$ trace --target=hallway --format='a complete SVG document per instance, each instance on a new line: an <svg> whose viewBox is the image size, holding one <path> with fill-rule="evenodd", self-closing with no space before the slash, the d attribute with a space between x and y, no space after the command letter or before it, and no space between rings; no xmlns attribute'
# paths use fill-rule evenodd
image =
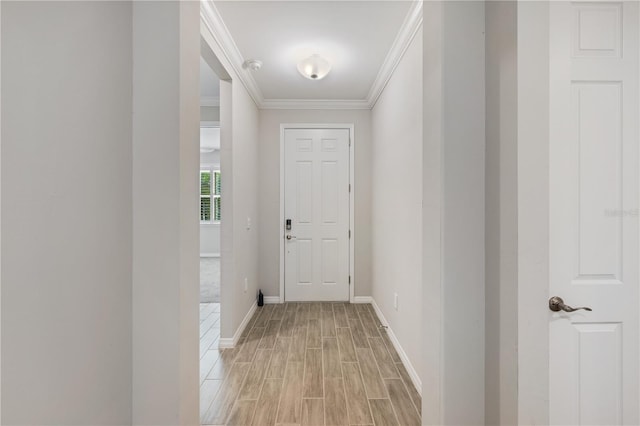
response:
<svg viewBox="0 0 640 426"><path fill-rule="evenodd" d="M419 425L421 400L388 337L378 326L374 310L370 304L327 303L289 303L259 307L243 333L237 348L219 351L211 340L219 323L219 304L201 304L201 386L200 405L201 423L209 425L265 425L285 424L312 425Z"/></svg>

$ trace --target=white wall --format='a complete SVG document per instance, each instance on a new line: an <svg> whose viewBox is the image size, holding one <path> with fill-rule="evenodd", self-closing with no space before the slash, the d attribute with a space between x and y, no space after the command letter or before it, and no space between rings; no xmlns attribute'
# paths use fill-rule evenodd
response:
<svg viewBox="0 0 640 426"><path fill-rule="evenodd" d="M422 30L419 30L381 95L372 111L372 162L371 171L373 188L372 195L372 295L416 371L420 374L422 370L420 327L416 327L422 320L422 93ZM398 294L398 308L394 309L394 294Z"/></svg>
<svg viewBox="0 0 640 426"><path fill-rule="evenodd" d="M132 410L131 385L132 363L132 234L132 11L130 2L2 2L2 180L2 425L31 424L130 424Z"/></svg>
<svg viewBox="0 0 640 426"><path fill-rule="evenodd" d="M479 424L484 418L484 335L485 296L484 279L484 220L485 137L484 8L484 2L463 1L459 2L446 2L444 6L444 45L445 49L444 72L445 95L443 122L445 133L443 148L444 166L443 173L444 185L443 260L445 333L443 339L445 347L445 423L454 425Z"/></svg>
<svg viewBox="0 0 640 426"><path fill-rule="evenodd" d="M203 256L220 255L220 223L200 223L200 255ZM220 169L220 151L200 153L200 167L205 168Z"/></svg>
<svg viewBox="0 0 640 426"><path fill-rule="evenodd" d="M355 265L354 290L356 296L371 296L371 132L371 111L367 110L260 110L259 170L259 201L260 211L259 224L260 228L259 249L259 286L266 296L279 296L280 264L279 242L280 214L280 124L289 123L353 123L355 127L354 163L355 171L354 181L355 227L353 231L355 255Z"/></svg>
<svg viewBox="0 0 640 426"><path fill-rule="evenodd" d="M258 190L259 112L254 102L226 59L220 47L203 23L201 35L209 50L204 58L216 58L220 64L208 64L215 70L223 67L229 73L231 80L220 82L220 109L222 196L221 249L221 339L231 339L238 329L247 313L256 301L258 285ZM223 79L227 78L221 73L216 72ZM248 285L245 291L245 277Z"/></svg>
<svg viewBox="0 0 640 426"><path fill-rule="evenodd" d="M238 80L232 84L232 171L232 191L225 192L223 187L222 195L232 193L232 213L226 214L223 206L223 227L228 216L233 215L233 250L234 268L233 281L222 285L231 285L234 291L234 311L232 327L228 334L223 333L221 337L231 337L239 327L245 315L256 301L259 284L258 266L259 220L258 199L259 111L244 86ZM230 174L223 168L223 184ZM245 278L247 282L247 288L245 291Z"/></svg>
<svg viewBox="0 0 640 426"><path fill-rule="evenodd" d="M132 423L138 425L198 424L199 382L198 362L199 358L198 308L199 304L199 249L198 245L199 219L199 153L199 4L195 2L133 2L133 310L133 404Z"/></svg>
<svg viewBox="0 0 640 426"><path fill-rule="evenodd" d="M517 304L517 90L516 2L491 1L486 3L486 219L486 344L485 425L505 425L518 424L517 409L517 329L518 325Z"/></svg>
<svg viewBox="0 0 640 426"><path fill-rule="evenodd" d="M218 166L219 168L220 162L220 151L213 151L215 152L210 152L200 153L200 164L203 165L211 165Z"/></svg>
<svg viewBox="0 0 640 426"><path fill-rule="evenodd" d="M425 2L423 91L424 95L424 197L423 220L424 232L423 321L423 424L477 425L484 422L485 317L484 254L485 105L484 38L485 15L483 2Z"/></svg>
<svg viewBox="0 0 640 426"><path fill-rule="evenodd" d="M201 106L200 109L200 117L201 121L219 121L220 119L220 108L218 107Z"/></svg>

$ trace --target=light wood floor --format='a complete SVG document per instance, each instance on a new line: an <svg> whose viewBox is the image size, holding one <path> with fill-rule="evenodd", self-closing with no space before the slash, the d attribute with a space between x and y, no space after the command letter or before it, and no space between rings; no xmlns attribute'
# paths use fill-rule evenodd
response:
<svg viewBox="0 0 640 426"><path fill-rule="evenodd" d="M208 425L388 425L417 426L421 424L420 415L421 400L384 329L379 328L377 318L371 305L340 303L290 303L282 305L267 305L258 309L245 330L236 349L217 350L219 334L219 304L201 304L201 361L200 372L201 384L200 407L201 423Z"/></svg>

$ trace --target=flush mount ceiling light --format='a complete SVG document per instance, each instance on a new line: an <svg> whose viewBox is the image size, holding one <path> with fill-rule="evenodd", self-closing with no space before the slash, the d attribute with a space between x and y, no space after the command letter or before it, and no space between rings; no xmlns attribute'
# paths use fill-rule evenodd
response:
<svg viewBox="0 0 640 426"><path fill-rule="evenodd" d="M328 74L331 69L331 66L327 60L316 54L315 54L300 62L297 67L299 72L305 77L312 80L319 80L323 78Z"/></svg>
<svg viewBox="0 0 640 426"><path fill-rule="evenodd" d="M247 59L242 65L244 69L248 69L252 71L257 71L261 68L262 64L262 61L254 59Z"/></svg>

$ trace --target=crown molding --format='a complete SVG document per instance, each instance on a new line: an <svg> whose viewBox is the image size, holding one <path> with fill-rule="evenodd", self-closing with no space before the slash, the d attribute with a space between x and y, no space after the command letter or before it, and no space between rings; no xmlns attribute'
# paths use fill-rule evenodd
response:
<svg viewBox="0 0 640 426"><path fill-rule="evenodd" d="M219 107L220 105L220 101L219 97L205 96L204 96L200 98L200 106L213 107Z"/></svg>
<svg viewBox="0 0 640 426"><path fill-rule="evenodd" d="M250 72L242 67L244 60L240 52L222 18L212 0L201 1L201 18L214 39L219 45L228 62L231 66L236 74L243 84L258 107L262 105L264 99L258 85Z"/></svg>
<svg viewBox="0 0 640 426"><path fill-rule="evenodd" d="M335 100L313 99L265 99L262 104L261 109L304 109L308 110L335 109L340 110L363 109L370 109L369 103L365 100Z"/></svg>
<svg viewBox="0 0 640 426"><path fill-rule="evenodd" d="M244 59L240 52L222 18L212 0L203 0L201 4L201 18L214 39L219 45L225 57L259 109L343 109L372 109L391 77L422 24L423 20L422 7L422 0L412 0L412 5L371 87L366 99L358 100L328 100L265 99L251 72L243 68Z"/></svg>
<svg viewBox="0 0 640 426"><path fill-rule="evenodd" d="M367 97L367 101L372 109L397 67L421 26L423 21L423 15L422 0L413 0L411 7L392 46L387 55L371 88Z"/></svg>

